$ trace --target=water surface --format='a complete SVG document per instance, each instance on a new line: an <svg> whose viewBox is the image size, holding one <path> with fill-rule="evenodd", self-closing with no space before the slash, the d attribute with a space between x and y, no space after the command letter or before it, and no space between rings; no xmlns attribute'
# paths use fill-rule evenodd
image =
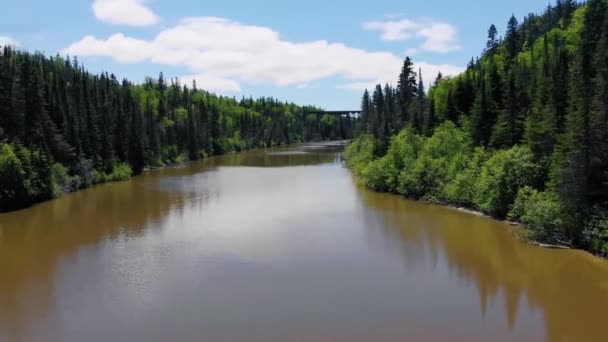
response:
<svg viewBox="0 0 608 342"><path fill-rule="evenodd" d="M309 144L294 147L216 157L180 168L157 170L130 181L99 186L17 212L0 215L0 341L208 341L213 342L268 341L608 341L608 262L578 251L548 250L527 245L513 238L510 225L454 210L410 201L391 195L372 193L358 186L340 160L340 145Z"/></svg>

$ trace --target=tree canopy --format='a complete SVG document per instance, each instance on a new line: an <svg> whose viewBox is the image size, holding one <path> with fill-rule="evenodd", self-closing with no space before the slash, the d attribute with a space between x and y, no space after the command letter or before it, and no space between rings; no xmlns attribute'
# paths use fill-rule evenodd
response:
<svg viewBox="0 0 608 342"><path fill-rule="evenodd" d="M596 252L608 253L608 221L603 221L608 215L608 54L608 2L604 0L590 0L584 4L569 0L559 0L541 15L530 14L520 23L513 15L508 21L504 38L500 38L495 24L489 27L487 43L480 57L471 60L465 72L452 78L440 75L427 93L416 82L410 59L406 59L395 94L399 94L393 105L398 109L394 113L386 112L388 96L381 102L375 99L380 95L377 88L371 104L364 100L363 114L367 117L358 124L368 123L365 130L360 126L356 133L372 133L375 139L372 143L369 136L357 140L347 153L356 170L372 188L469 206L501 218L508 217L523 222L545 239L585 247ZM359 162L370 158L351 158L359 151L370 151L359 144L373 144L374 160L363 165ZM385 121L395 130L388 132L376 129ZM415 144L409 148L403 148L403 140Z"/></svg>
<svg viewBox="0 0 608 342"><path fill-rule="evenodd" d="M49 58L39 53L29 53L15 50L8 46L0 49L0 211L15 209L56 196L65 191L72 191L101 182L125 179L148 168L235 151L315 140L352 138L355 118L317 114L318 108L282 102L273 98L241 99L219 96L197 88L197 84L181 85L177 79L166 79L162 73L155 79L149 78L142 84L134 84L126 80L119 81L113 74L104 73L97 75L89 73L77 60L58 56Z"/></svg>

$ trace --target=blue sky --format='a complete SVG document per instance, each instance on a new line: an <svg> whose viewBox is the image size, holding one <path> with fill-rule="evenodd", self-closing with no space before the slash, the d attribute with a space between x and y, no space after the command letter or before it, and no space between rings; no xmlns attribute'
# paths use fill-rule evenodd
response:
<svg viewBox="0 0 608 342"><path fill-rule="evenodd" d="M315 104L328 109L356 109L359 105L362 89L378 82L395 82L402 59L409 53L422 71L427 84L439 70L448 75L458 73L473 55L477 57L485 44L487 29L492 22L503 32L510 15L514 13L520 21L527 13L544 11L547 1L512 0L508 1L470 0L466 2L430 0L386 0L382 1L334 0L285 1L281 0L170 0L4 0L2 7L2 19L0 23L0 43L8 41L30 51L43 51L49 56L57 53L75 55L93 72L107 71L140 83L146 75L156 77L161 70L168 77L179 77L183 83L196 79L200 87L231 96L271 96L301 104Z"/></svg>

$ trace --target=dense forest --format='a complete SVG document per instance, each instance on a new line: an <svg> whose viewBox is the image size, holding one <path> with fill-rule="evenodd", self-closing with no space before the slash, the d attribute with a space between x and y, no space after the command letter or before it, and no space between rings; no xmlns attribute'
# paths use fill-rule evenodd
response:
<svg viewBox="0 0 608 342"><path fill-rule="evenodd" d="M349 166L373 189L476 209L497 218L505 218L523 223L537 239L585 248L599 254L608 254L608 0L596 0L580 3L570 0L559 0L541 15L530 14L520 23L512 15L503 38L499 36L496 26L489 26L487 43L481 57L471 60L465 72L450 79L439 74L427 92L410 59L406 58L396 87L378 85L371 94L367 91L363 94L361 118L356 128L357 138L348 148L345 155Z"/></svg>
<svg viewBox="0 0 608 342"><path fill-rule="evenodd" d="M180 85L177 79L167 81L161 73L158 80L148 79L138 86L126 80L121 82L112 74L92 75L75 59L59 57L48 58L39 53L32 54L5 47L0 51L0 212L20 208L98 183L125 179L146 169L235 151L315 140L353 138L354 118L318 114L319 110L313 107L303 107L269 98L238 100L219 96L198 89L195 83L189 87Z"/></svg>

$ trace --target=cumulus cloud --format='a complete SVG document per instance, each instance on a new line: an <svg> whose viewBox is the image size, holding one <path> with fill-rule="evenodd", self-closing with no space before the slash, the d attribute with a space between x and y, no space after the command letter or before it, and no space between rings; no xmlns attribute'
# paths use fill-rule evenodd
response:
<svg viewBox="0 0 608 342"><path fill-rule="evenodd" d="M419 53L420 52L419 49L415 48L409 48L405 50L406 57L407 56L413 56Z"/></svg>
<svg viewBox="0 0 608 342"><path fill-rule="evenodd" d="M422 73L422 79L427 90L435 79L438 73L440 72L445 76L450 76L457 75L463 72L465 69L461 67L448 64L435 64L424 62L414 62L413 68L417 73L420 69ZM386 79L379 78L369 81L360 81L352 82L340 85L338 88L342 89L359 90L369 89L368 90L374 89L377 84L383 84L387 83ZM388 81L389 84L394 84L393 80Z"/></svg>
<svg viewBox="0 0 608 342"><path fill-rule="evenodd" d="M115 25L140 26L149 26L157 24L161 18L144 4L144 0L94 0L92 7L95 17L103 22Z"/></svg>
<svg viewBox="0 0 608 342"><path fill-rule="evenodd" d="M457 43L457 29L451 24L437 22L430 19L416 21L408 19L403 19L399 20L373 21L363 23L363 29L370 31L381 31L380 38L385 41L403 41L415 39L424 39L420 49L432 52L445 53L455 51L461 48Z"/></svg>
<svg viewBox="0 0 608 342"><path fill-rule="evenodd" d="M279 33L267 27L248 25L224 18L206 17L185 18L174 26L161 31L151 41L126 36L120 33L104 39L87 36L64 49L63 53L81 56L105 56L122 63L150 62L162 65L185 67L190 71L190 75L181 78L189 83L195 79L201 88L223 91L240 91L240 81L265 82L280 86L297 86L332 77L337 77L344 80L343 89L360 89L376 81L394 83L404 59L390 52L378 52L350 47L340 43L332 43L325 40L294 42L282 39ZM429 67L428 75L431 80L439 67L445 75L461 72L461 68L453 66L438 66L420 62L424 74Z"/></svg>
<svg viewBox="0 0 608 342"><path fill-rule="evenodd" d="M420 25L417 23L408 19L404 19L399 21L395 21L391 20L382 22L382 21L363 22L363 29L371 31L381 31L381 39L385 41L402 41L411 39L416 36L416 31L420 29Z"/></svg>
<svg viewBox="0 0 608 342"><path fill-rule="evenodd" d="M6 36L0 35L0 46L18 46L20 45L18 41L15 39L9 36Z"/></svg>
<svg viewBox="0 0 608 342"><path fill-rule="evenodd" d="M180 83L188 85L192 84L194 80L195 81L198 89L204 89L210 91L237 92L241 91L240 85L237 81L212 74L211 72L206 74L187 75L180 78Z"/></svg>

